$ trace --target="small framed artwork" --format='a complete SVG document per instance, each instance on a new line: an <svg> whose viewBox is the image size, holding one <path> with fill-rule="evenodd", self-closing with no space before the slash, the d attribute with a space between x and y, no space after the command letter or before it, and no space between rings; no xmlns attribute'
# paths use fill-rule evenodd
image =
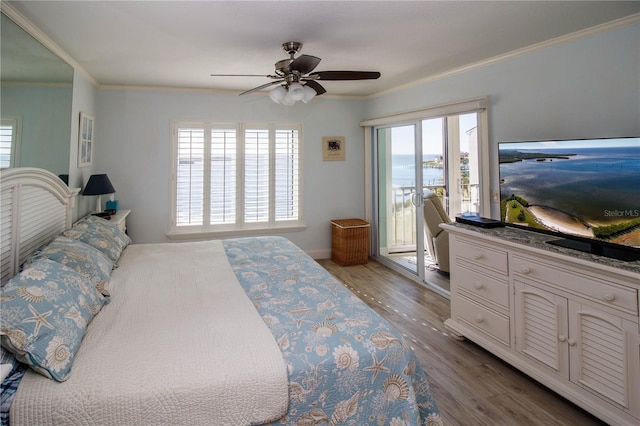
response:
<svg viewBox="0 0 640 426"><path fill-rule="evenodd" d="M79 136L78 151L78 167L83 167L92 165L94 149L94 118L90 115L81 112L80 115Z"/></svg>
<svg viewBox="0 0 640 426"><path fill-rule="evenodd" d="M328 161L345 160L345 138L340 136L336 137L323 137L323 160Z"/></svg>

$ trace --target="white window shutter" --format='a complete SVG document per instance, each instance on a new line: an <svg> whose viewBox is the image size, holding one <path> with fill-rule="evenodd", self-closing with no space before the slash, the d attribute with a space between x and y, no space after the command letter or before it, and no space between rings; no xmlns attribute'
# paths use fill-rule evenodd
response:
<svg viewBox="0 0 640 426"><path fill-rule="evenodd" d="M210 221L211 224L231 224L236 222L236 189L237 181L236 177L238 164L237 159L237 133L235 129L215 128L211 130L211 151L210 162L211 166Z"/></svg>
<svg viewBox="0 0 640 426"><path fill-rule="evenodd" d="M245 137L244 164L244 219L245 223L266 222L269 220L269 207L270 187L269 183L270 173L270 162L269 133L268 129L246 129L244 133Z"/></svg>
<svg viewBox="0 0 640 426"><path fill-rule="evenodd" d="M176 183L177 187L176 212L176 225L203 225L204 203L204 155L205 141L203 128L196 128L180 127L178 131Z"/></svg>
<svg viewBox="0 0 640 426"><path fill-rule="evenodd" d="M275 135L275 221L292 220L297 220L299 216L299 136L297 130L276 130Z"/></svg>

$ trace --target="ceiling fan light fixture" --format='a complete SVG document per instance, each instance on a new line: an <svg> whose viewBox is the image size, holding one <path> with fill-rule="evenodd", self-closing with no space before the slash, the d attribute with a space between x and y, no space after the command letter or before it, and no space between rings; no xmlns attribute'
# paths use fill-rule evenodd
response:
<svg viewBox="0 0 640 426"><path fill-rule="evenodd" d="M295 104L296 103L296 99L293 98L290 91L286 94L286 95L281 102L281 104L287 106L291 106Z"/></svg>
<svg viewBox="0 0 640 426"><path fill-rule="evenodd" d="M303 100L304 96L304 90L303 86L299 83L295 82L295 83L290 84L288 89L289 95L294 101L294 102L298 101Z"/></svg>
<svg viewBox="0 0 640 426"><path fill-rule="evenodd" d="M269 96L273 102L280 104L284 99L287 94L287 90L283 86L279 86L269 92Z"/></svg>
<svg viewBox="0 0 640 426"><path fill-rule="evenodd" d="M309 86L305 85L303 88L304 95L302 99L303 103L307 103L316 96L317 92Z"/></svg>

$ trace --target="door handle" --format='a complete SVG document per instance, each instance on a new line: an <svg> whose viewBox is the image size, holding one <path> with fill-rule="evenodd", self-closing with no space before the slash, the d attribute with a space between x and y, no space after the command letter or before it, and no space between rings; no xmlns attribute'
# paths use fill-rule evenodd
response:
<svg viewBox="0 0 640 426"><path fill-rule="evenodd" d="M423 206L423 196L424 195L413 192L411 195L411 203L412 203L414 207L418 208Z"/></svg>

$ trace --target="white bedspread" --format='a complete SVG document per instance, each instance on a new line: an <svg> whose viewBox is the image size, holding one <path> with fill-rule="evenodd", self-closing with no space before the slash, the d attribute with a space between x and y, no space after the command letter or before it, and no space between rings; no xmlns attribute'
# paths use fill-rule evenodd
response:
<svg viewBox="0 0 640 426"><path fill-rule="evenodd" d="M111 300L90 324L73 366L70 379L62 384L29 371L24 377L11 408L12 425L80 424L86 425L243 425L275 420L285 415L288 404L287 372L281 353L272 335L239 284L226 258L221 241L192 243L133 245L126 249L108 287L112 295Z"/></svg>

